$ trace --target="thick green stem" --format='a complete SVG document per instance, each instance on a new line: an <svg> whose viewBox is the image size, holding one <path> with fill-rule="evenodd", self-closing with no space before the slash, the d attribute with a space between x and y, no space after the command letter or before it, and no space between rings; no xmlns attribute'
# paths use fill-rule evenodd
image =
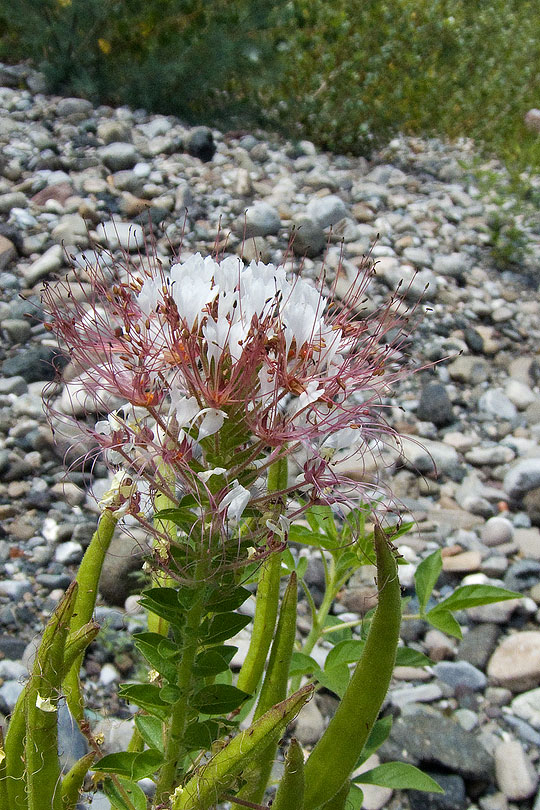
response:
<svg viewBox="0 0 540 810"><path fill-rule="evenodd" d="M268 556L262 565L257 590L256 605L251 639L249 649L239 674L237 683L237 687L250 694L254 693L257 688L262 676L267 656L271 645L279 607L279 592L281 568L281 556L278 552ZM279 459L273 463L268 472L268 492L279 492L287 487L287 457Z"/></svg>
<svg viewBox="0 0 540 810"><path fill-rule="evenodd" d="M118 520L111 510L105 509L101 515L97 529L84 555L77 574L78 591L70 627L70 635L74 636L91 620L97 597L99 581L106 554L110 546ZM84 652L81 652L75 659L69 671L65 673L63 686L68 706L73 716L80 725L84 720L84 709L79 680L79 673L83 658Z"/></svg>
<svg viewBox="0 0 540 810"><path fill-rule="evenodd" d="M62 810L76 810L76 806L79 800L80 794L87 774L96 757L96 753L91 751L77 761L63 778L61 788Z"/></svg>
<svg viewBox="0 0 540 810"><path fill-rule="evenodd" d="M160 771L156 789L156 803L165 803L175 786L179 764L187 752L183 742L185 731L189 717L189 707L188 703L192 686L193 668L199 645L199 635L200 625L205 612L204 597L204 588L201 588L196 600L186 615L186 622L183 628L182 655L179 663L176 684L181 694L178 700L173 704L171 716L166 733L165 749L164 753L165 759ZM203 578L202 563L197 573L197 578Z"/></svg>
<svg viewBox="0 0 540 810"><path fill-rule="evenodd" d="M162 554L167 559L169 555L169 542L175 542L177 534L176 526L172 521L156 518L154 524L157 531L169 539L164 541L160 536L155 542L154 548L158 558ZM155 632L167 637L169 627L169 623L161 617L149 612L148 617L148 628L150 632ZM160 492L155 496L154 507L156 512L176 507L176 503L167 494ZM174 587L175 583L165 572L156 569L152 574L152 583L154 587ZM169 489L174 492L175 482L174 470L162 462L158 466L158 471Z"/></svg>
<svg viewBox="0 0 540 810"><path fill-rule="evenodd" d="M293 572L283 597L280 615L263 684L254 716L254 722L274 706L285 699L287 694L288 676L294 645L296 630L297 584L296 574ZM259 804L262 800L270 777L277 746L272 742L257 758L243 775L247 782L240 794L242 798Z"/></svg>
<svg viewBox="0 0 540 810"><path fill-rule="evenodd" d="M330 800L341 788L350 775L366 742L387 692L394 666L401 620L401 598L396 559L385 535L380 527L376 525L374 533L377 567L378 603L366 641L362 657L357 665L340 705L307 761L305 770L306 784L305 810L314 810Z"/></svg>

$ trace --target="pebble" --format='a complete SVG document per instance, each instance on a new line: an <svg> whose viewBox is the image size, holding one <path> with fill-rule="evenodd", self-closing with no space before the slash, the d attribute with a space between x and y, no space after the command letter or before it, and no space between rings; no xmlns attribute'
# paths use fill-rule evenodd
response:
<svg viewBox="0 0 540 810"><path fill-rule="evenodd" d="M515 533L514 527L509 519L503 517L495 516L487 520L481 530L481 537L482 541L486 546L491 547L510 542L513 540Z"/></svg>
<svg viewBox="0 0 540 810"><path fill-rule="evenodd" d="M484 689L487 683L487 679L484 673L467 661L442 661L433 666L433 672L439 680L449 685L455 690L465 688L474 691L480 691Z"/></svg>
<svg viewBox="0 0 540 810"><path fill-rule="evenodd" d="M495 750L495 764L497 784L502 793L511 801L523 800L532 797L538 784L538 776L522 745L516 740L508 740L500 743Z"/></svg>
<svg viewBox="0 0 540 810"><path fill-rule="evenodd" d="M492 684L505 687L516 692L522 692L534 688L540 679L540 631L520 631L506 637L498 646L488 662L487 674Z"/></svg>
<svg viewBox="0 0 540 810"><path fill-rule="evenodd" d="M529 691L524 692L513 699L510 706L514 714L530 723L533 727L540 730L540 687Z"/></svg>
<svg viewBox="0 0 540 810"><path fill-rule="evenodd" d="M317 705L316 700L313 699L305 704L299 714L294 727L294 732L295 736L302 745L314 745L319 739L324 729L325 724L323 716Z"/></svg>
<svg viewBox="0 0 540 810"><path fill-rule="evenodd" d="M368 784L362 784L361 789L363 793L363 797L362 806L363 810L380 810L388 803L391 798L393 793L392 789ZM353 777L358 776L380 765L381 761L377 754L373 754L366 759L364 763L353 772Z"/></svg>

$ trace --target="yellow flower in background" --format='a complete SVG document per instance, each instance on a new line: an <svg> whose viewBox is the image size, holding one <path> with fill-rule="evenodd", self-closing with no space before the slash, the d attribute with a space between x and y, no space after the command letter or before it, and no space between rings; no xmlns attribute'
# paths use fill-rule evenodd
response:
<svg viewBox="0 0 540 810"><path fill-rule="evenodd" d="M97 39L99 49L106 55L110 54L111 48L111 44L108 40L101 38ZM62 0L62 2L71 2L71 0Z"/></svg>
<svg viewBox="0 0 540 810"><path fill-rule="evenodd" d="M57 0L58 5L64 8L71 6L72 0Z"/></svg>

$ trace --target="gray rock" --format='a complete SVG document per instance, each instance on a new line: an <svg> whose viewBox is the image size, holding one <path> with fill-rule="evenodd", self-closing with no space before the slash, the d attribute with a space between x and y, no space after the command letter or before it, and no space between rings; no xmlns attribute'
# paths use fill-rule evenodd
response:
<svg viewBox="0 0 540 810"><path fill-rule="evenodd" d="M503 486L505 491L512 500L520 500L527 491L540 487L540 456L521 460L511 467L504 479Z"/></svg>
<svg viewBox="0 0 540 810"><path fill-rule="evenodd" d="M62 266L64 262L64 252L61 244L56 244L51 247L28 267L23 269L23 274L26 281L31 286L44 277L59 270Z"/></svg>
<svg viewBox="0 0 540 810"><path fill-rule="evenodd" d="M467 661L442 661L433 666L433 672L439 679L453 688L454 690L463 688L474 691L478 691L483 690L487 683L487 679L484 673Z"/></svg>
<svg viewBox="0 0 540 810"><path fill-rule="evenodd" d="M448 369L451 379L460 382L472 384L478 384L487 381L491 375L491 370L488 362L484 358L467 355L461 355L449 364Z"/></svg>
<svg viewBox="0 0 540 810"><path fill-rule="evenodd" d="M61 699L58 705L58 751L60 759L62 772L65 773L83 756L88 752L88 744L86 739L82 734L77 724L68 709L65 700Z"/></svg>
<svg viewBox="0 0 540 810"><path fill-rule="evenodd" d="M506 637L499 645L491 657L488 664L487 673L491 683L499 686L503 686L516 692L526 691L536 687L540 678L540 631L521 631Z"/></svg>
<svg viewBox="0 0 540 810"><path fill-rule="evenodd" d="M511 590L523 592L534 586L540 580L540 562L535 560L528 560L522 559L513 563L508 570L504 578L505 587Z"/></svg>
<svg viewBox="0 0 540 810"><path fill-rule="evenodd" d="M540 526L540 487L535 487L526 493L523 499L523 505L532 523L536 526Z"/></svg>
<svg viewBox="0 0 540 810"><path fill-rule="evenodd" d="M462 777L458 775L445 773L430 769L422 768L423 772L432 777L444 790L443 794L420 792L422 791L408 790L407 795L411 810L465 810L469 805L466 793L465 783Z"/></svg>
<svg viewBox="0 0 540 810"><path fill-rule="evenodd" d="M418 710L400 717L394 722L389 741L379 750L383 760L396 759L417 764L441 766L467 779L472 779L485 784L491 783L494 766L493 759L483 746L477 736L466 731L455 721L442 715L436 710L418 707Z"/></svg>
<svg viewBox="0 0 540 810"><path fill-rule="evenodd" d="M517 409L502 389L494 388L485 392L480 398L478 404L479 409L488 413L492 416L499 419L514 420L517 416Z"/></svg>
<svg viewBox="0 0 540 810"><path fill-rule="evenodd" d="M70 246L86 247L88 243L88 228L83 218L78 214L67 214L62 217L59 223L52 231L51 236L57 242L59 246L64 244Z"/></svg>
<svg viewBox="0 0 540 810"><path fill-rule="evenodd" d="M204 162L208 162L212 160L216 151L216 146L214 142L212 131L206 127L197 127L190 131L184 138L184 149L192 156L198 158Z"/></svg>
<svg viewBox="0 0 540 810"><path fill-rule="evenodd" d="M5 332L9 340L12 344L20 344L25 343L30 339L31 333L31 328L28 321L17 319L6 319L2 321L2 328Z"/></svg>
<svg viewBox="0 0 540 810"><path fill-rule="evenodd" d="M486 546L491 547L506 543L511 542L514 536L514 528L510 520L501 516L495 516L488 519L481 530L481 537L482 541Z"/></svg>
<svg viewBox="0 0 540 810"><path fill-rule="evenodd" d="M470 257L466 254L457 252L446 255L442 254L435 254L433 261L433 269L435 273L459 279L462 279L470 269L471 263Z"/></svg>
<svg viewBox="0 0 540 810"><path fill-rule="evenodd" d="M295 220L293 233L294 239L292 245L293 251L296 255L311 258L318 256L323 250L327 242L327 238L322 228L316 223L307 217L300 217Z"/></svg>
<svg viewBox="0 0 540 810"><path fill-rule="evenodd" d="M69 541L64 543L61 543L56 547L54 557L55 561L66 565L78 563L82 559L83 549L79 542Z"/></svg>
<svg viewBox="0 0 540 810"><path fill-rule="evenodd" d="M144 548L141 542L124 533L119 533L114 536L106 556L99 584L99 591L106 602L110 605L123 606L126 599L136 587L136 578L132 575L141 569Z"/></svg>
<svg viewBox="0 0 540 810"><path fill-rule="evenodd" d="M508 463L515 458L515 452L509 447L498 444L484 447L478 446L473 448L465 453L465 457L468 462L475 466L494 466Z"/></svg>
<svg viewBox="0 0 540 810"><path fill-rule="evenodd" d="M432 422L438 427L442 427L453 422L455 418L451 401L447 393L445 386L437 382L432 382L423 387L421 392L420 399L417 410L417 416L420 420Z"/></svg>
<svg viewBox="0 0 540 810"><path fill-rule="evenodd" d="M413 247L406 247L403 252L403 257L414 266L420 268L431 268L432 264L431 254L423 248Z"/></svg>
<svg viewBox="0 0 540 810"><path fill-rule="evenodd" d="M113 172L133 168L139 159L139 155L136 149L132 144L123 142L113 142L101 147L99 151L100 156L104 164Z"/></svg>
<svg viewBox="0 0 540 810"><path fill-rule="evenodd" d="M402 708L407 704L416 703L430 703L438 700L444 695L440 687L435 683L428 683L415 686L407 686L395 689L391 689L389 693L389 699L392 705Z"/></svg>
<svg viewBox="0 0 540 810"><path fill-rule="evenodd" d="M32 589L30 581L26 579L4 579L0 581L0 595L8 597L16 601L20 600L25 593L31 592Z"/></svg>
<svg viewBox="0 0 540 810"><path fill-rule="evenodd" d="M324 730L324 719L318 707L315 699L311 699L301 710L295 725L294 735L302 745L314 745L320 738Z"/></svg>
<svg viewBox="0 0 540 810"><path fill-rule="evenodd" d="M511 703L511 708L515 715L528 722L536 729L540 730L540 688L536 688L525 692L514 698Z"/></svg>
<svg viewBox="0 0 540 810"><path fill-rule="evenodd" d="M495 751L495 759L496 779L499 788L509 800L516 801L531 798L535 792L538 784L538 775L520 743L516 739L500 742Z"/></svg>
<svg viewBox="0 0 540 810"><path fill-rule="evenodd" d="M87 117L91 113L93 108L91 102L85 99L73 97L71 98L64 98L59 101L56 107L56 115L60 117L77 116Z"/></svg>
<svg viewBox="0 0 540 810"><path fill-rule="evenodd" d="M64 368L65 362L59 354L58 349L50 346L38 346L26 348L15 355L6 359L2 365L2 371L7 377L20 376L28 383L40 381L53 380L57 373L57 369Z"/></svg>
<svg viewBox="0 0 540 810"><path fill-rule="evenodd" d="M111 250L121 247L131 252L135 252L144 247L144 234L142 225L117 221L111 221L99 224L96 230L97 237L99 241L104 243Z"/></svg>
<svg viewBox="0 0 540 810"><path fill-rule="evenodd" d="M248 207L246 211L245 217L241 217L236 221L235 230L239 236L243 236L247 239L254 237L272 234L277 234L281 226L280 218L276 209L272 206L265 202L258 202L253 205Z"/></svg>
<svg viewBox="0 0 540 810"><path fill-rule="evenodd" d="M459 458L455 449L447 444L422 438L417 440L405 436L402 440L402 453L404 461L406 467L418 473L435 473L442 475L453 472L459 463Z"/></svg>
<svg viewBox="0 0 540 810"><path fill-rule="evenodd" d="M15 208L21 209L27 206L28 202L25 194L21 192L11 192L4 194L0 194L0 214L8 214Z"/></svg>
<svg viewBox="0 0 540 810"><path fill-rule="evenodd" d="M335 224L348 215L347 207L341 198L335 195L329 195L324 197L311 199L306 208L307 216L321 228L325 228Z"/></svg>
<svg viewBox="0 0 540 810"><path fill-rule="evenodd" d="M20 695L24 688L24 684L18 680L6 680L0 687L0 709L3 713L8 714L13 710Z"/></svg>

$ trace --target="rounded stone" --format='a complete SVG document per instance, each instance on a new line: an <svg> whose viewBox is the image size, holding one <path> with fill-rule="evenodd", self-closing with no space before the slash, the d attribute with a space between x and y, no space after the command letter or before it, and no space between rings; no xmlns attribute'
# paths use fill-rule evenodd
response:
<svg viewBox="0 0 540 810"><path fill-rule="evenodd" d="M101 148L99 153L104 164L112 171L118 171L133 168L139 159L138 152L132 144L121 142L113 142Z"/></svg>
<svg viewBox="0 0 540 810"><path fill-rule="evenodd" d="M506 543L511 542L514 536L514 528L511 522L506 518L499 516L495 516L488 519L481 530L481 537L482 541L485 545L490 547L499 545Z"/></svg>
<svg viewBox="0 0 540 810"><path fill-rule="evenodd" d="M322 228L315 222L307 217L303 217L296 220L294 225L292 248L295 255L313 258L319 255L323 250L326 244L326 236Z"/></svg>
<svg viewBox="0 0 540 810"><path fill-rule="evenodd" d="M490 659L487 669L487 674L492 684L505 687L515 692L519 692L532 689L537 686L540 678L540 631L521 631L513 634L505 638L497 648Z"/></svg>
<svg viewBox="0 0 540 810"><path fill-rule="evenodd" d="M519 741L515 740L508 740L500 743L495 750L495 759L496 779L499 788L507 798L513 801L528 799L535 793L538 782L538 775Z"/></svg>

